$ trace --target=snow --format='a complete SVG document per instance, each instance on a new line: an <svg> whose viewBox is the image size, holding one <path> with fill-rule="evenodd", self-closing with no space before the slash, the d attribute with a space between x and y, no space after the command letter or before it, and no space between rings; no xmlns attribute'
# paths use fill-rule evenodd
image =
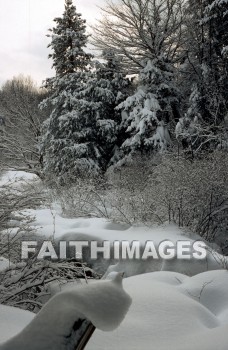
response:
<svg viewBox="0 0 228 350"><path fill-rule="evenodd" d="M25 327L31 322L35 315L32 313L28 311L21 310L17 308L12 307L3 305L0 305L0 342L4 342L5 341L11 337L17 334Z"/></svg>
<svg viewBox="0 0 228 350"><path fill-rule="evenodd" d="M28 173L21 171L16 171L12 170L7 172L1 176L0 181L0 186L3 186L9 183L14 183L31 181L32 180L37 179L37 177L36 175L32 173Z"/></svg>
<svg viewBox="0 0 228 350"><path fill-rule="evenodd" d="M44 235L48 238L53 235L53 230L54 226L53 221L53 216L55 220L55 238L65 238L69 235L71 239L77 239L79 234L81 240L83 234L93 237L98 237L102 240L108 240L112 241L119 240L124 240L130 238L131 241L135 240L139 240L143 243L147 240L154 239L157 243L168 238L173 240L188 238L189 234L180 229L174 224L149 227L143 226L139 226L129 227L129 225L118 223L114 223L104 218L66 218L61 216L58 208L49 209L45 208L45 209L32 210L27 210L26 213L29 214L35 218L34 225L40 234ZM193 239L200 238L193 234L192 234Z"/></svg>
<svg viewBox="0 0 228 350"><path fill-rule="evenodd" d="M86 350L114 350L118 349L131 350L147 350L152 348L162 350L213 350L217 348L221 350L227 350L228 336L227 330L228 316L228 297L227 293L228 283L228 271L224 270L206 272L190 277L174 272L154 272L126 278L123 282L125 289L132 299L132 304L125 318L117 330L107 333L97 329L87 345ZM114 282L115 287L108 281L97 281L87 286L69 290L58 294L44 307L39 316L35 318L29 327L23 331L24 339L33 339L33 349L52 349L51 344L57 342L59 331L62 336L69 325L65 320L67 305L71 305L67 315L75 317L74 308L78 306L81 313L89 312L89 316L97 326L104 330L108 329L107 322L113 328L113 318L108 316L113 312L117 312L117 320L119 311L123 308L119 298L115 298L118 283ZM14 318L19 327L23 328L27 322L26 317L31 314L20 311L23 319ZM37 326L37 333L32 333L31 325L39 321L39 317L45 318ZM47 336L51 342L42 347L36 347L37 341L40 346L42 341ZM58 322L53 322L47 333L47 324L52 317L58 319ZM102 302L105 308L96 308L102 291ZM0 326L0 338L3 339L4 331ZM5 323L5 330L11 320L9 316ZM81 302L87 298L92 301L88 304ZM1 346L0 350L14 348ZM16 333L17 330L12 330L12 335ZM16 349L23 349L17 344ZM60 349L61 341L56 348ZM25 348L30 349L27 342ZM127 306L124 300L123 305ZM78 302L75 300L79 296ZM20 310L15 309L15 313ZM73 302L71 298L75 298Z"/></svg>
<svg viewBox="0 0 228 350"><path fill-rule="evenodd" d="M0 346L0 350L12 350L16 348L20 350L34 350L69 349L63 343L63 338L70 334L70 330L76 319L86 317L92 321L97 328L85 350L112 350L116 349L133 350L147 350L152 348L162 350L213 350L217 348L221 350L227 350L228 336L227 330L228 318L228 283L227 258L211 250L208 257L202 261L192 259L188 260L179 260L175 258L171 260L121 260L108 268L106 280L92 282L88 285L84 283L77 287L72 283L63 287L62 292L58 293L58 288L54 288L56 295L45 305L37 316L25 311L1 305L0 310L0 343L10 339L6 344ZM179 228L175 225L168 224L150 227L140 226L131 227L125 224L113 223L105 218L62 218L59 208L53 204L50 208L25 211L35 217L34 225L38 233L49 238L54 236L56 240L89 240L130 241L139 240L142 246L148 240L152 240L156 247L160 242L168 239L174 242L187 239L194 241L200 238L196 235ZM120 275L115 272L125 272L124 291L121 286ZM0 270L8 266L8 260L0 258ZM13 178L16 173L11 172L3 177L1 181L7 181L8 176ZM17 179L23 178L23 174L16 174ZM132 304L127 314L130 302L132 298ZM114 330L119 324L124 319L118 329ZM112 332L106 333L102 332L108 330Z"/></svg>
<svg viewBox="0 0 228 350"><path fill-rule="evenodd" d="M97 330L91 339L86 349L89 350L101 350L99 349L112 350L120 349L129 350L146 350L151 349L168 350L213 350L219 346L219 350L226 350L228 339L227 328L228 316L228 299L227 295L228 279L228 271L209 271L190 278L179 273L169 272L157 272L145 274L128 278L124 280L124 288L131 295L133 302L128 314L119 329L109 334L104 334Z"/></svg>
<svg viewBox="0 0 228 350"><path fill-rule="evenodd" d="M0 271L4 270L9 267L10 264L9 260L5 258L0 256Z"/></svg>
<svg viewBox="0 0 228 350"><path fill-rule="evenodd" d="M24 349L31 350L74 349L70 345L73 329L75 322L81 319L86 319L92 322L94 326L104 331L111 331L118 327L124 318L131 304L131 299L127 293L122 289L122 275L117 273L109 280L98 281L90 284L77 287L68 291L56 294L41 310L37 315L21 333L6 342L0 346L1 350L13 349L24 350Z"/></svg>
<svg viewBox="0 0 228 350"><path fill-rule="evenodd" d="M186 232L173 224L165 224L160 226L146 227L144 226L132 227L122 224L117 224L103 218L75 218L71 219L61 217L57 209L39 209L37 210L29 210L25 212L36 218L34 224L37 233L45 236L48 238L53 237L57 240L64 241L90 241L95 240L99 242L108 241L112 242L117 241L139 241L143 247L148 240L153 241L156 247L161 241L170 240L175 243L180 240L185 240L189 239L192 242L201 238L190 232ZM204 271L216 269L221 269L225 266L227 259L211 250L208 254L207 258L203 260L189 259L191 260L179 260L175 258L171 260L160 260L148 259L144 261L138 260L121 260L116 264L112 261L105 261L104 264L105 269L111 264L108 272L115 271L124 271L126 277L149 272L162 270L179 272L188 275L192 275L200 273ZM92 262L95 266L100 266L101 260Z"/></svg>

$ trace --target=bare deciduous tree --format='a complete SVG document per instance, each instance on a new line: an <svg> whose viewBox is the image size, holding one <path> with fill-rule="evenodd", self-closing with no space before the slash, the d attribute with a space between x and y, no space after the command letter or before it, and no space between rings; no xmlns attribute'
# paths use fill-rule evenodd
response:
<svg viewBox="0 0 228 350"><path fill-rule="evenodd" d="M172 62L176 61L182 40L183 12L183 8L184 4L183 0L120 0L117 4L110 0L105 8L100 8L103 12L103 18L99 21L98 25L93 27L94 35L93 43L98 49L102 50L110 48L120 56L129 73L135 73L135 68L141 66L141 60L144 58L155 58L163 54ZM131 69L129 72L129 61L131 64Z"/></svg>
<svg viewBox="0 0 228 350"><path fill-rule="evenodd" d="M42 159L40 156L38 144L41 131L41 126L45 118L45 111L40 112L39 104L45 96L46 92L39 90L30 77L19 76L8 81L3 86L0 93L0 110L4 120L4 129L1 130L0 139L0 148L1 152L0 161L1 168L11 168L28 172L36 173L40 178L42 175Z"/></svg>
<svg viewBox="0 0 228 350"><path fill-rule="evenodd" d="M20 255L20 242L23 237L31 237L36 235L36 230L33 225L34 223L34 216L26 209L38 209L47 199L46 194L39 180L28 183L22 181L10 180L0 186L0 256L3 256L11 261L17 260Z"/></svg>

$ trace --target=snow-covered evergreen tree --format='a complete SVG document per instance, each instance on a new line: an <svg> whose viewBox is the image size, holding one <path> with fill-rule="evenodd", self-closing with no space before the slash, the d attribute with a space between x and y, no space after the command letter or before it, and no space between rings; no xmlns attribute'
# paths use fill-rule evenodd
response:
<svg viewBox="0 0 228 350"><path fill-rule="evenodd" d="M217 125L223 120L225 115L227 112L227 80L226 78L228 70L228 56L226 51L228 46L228 20L227 1L213 0L206 0L202 2L198 2L191 0L195 5L195 9L192 13L192 23L190 24L198 28L198 45L195 45L196 48L194 54L198 59L198 66L195 62L195 69L197 70L198 74L194 88L193 94L198 94L198 101L196 105L195 99L190 98L190 104L189 114L194 117L193 113L198 109L198 112L204 121L211 125ZM198 16L194 15L197 9ZM193 107L191 102L195 102Z"/></svg>
<svg viewBox="0 0 228 350"><path fill-rule="evenodd" d="M100 160L100 166L103 171L106 171L109 166L114 163L120 145L122 144L124 135L120 126L121 124L121 112L115 108L126 99L129 85L130 85L129 79L125 78L121 70L121 66L118 58L111 49L103 52L102 58L106 61L104 63L96 62L96 68L94 76L88 81L86 94L92 101L92 111L95 115L96 123L96 144L99 149L102 156Z"/></svg>
<svg viewBox="0 0 228 350"><path fill-rule="evenodd" d="M53 60L53 65L56 71L56 77L46 80L46 85L51 91L51 97L45 102L51 102L54 109L45 126L45 131L42 144L46 174L54 174L64 181L72 181L75 176L90 175L96 175L107 170L108 166L112 163L116 149L121 142L119 138L120 132L119 127L121 119L121 113L114 108L126 98L126 89L130 81L123 76L118 59L110 50L103 53L104 63L92 62L92 56L84 51L87 41L85 21L81 19L81 15L77 14L71 0L66 0L63 18L55 18L56 27L51 30L51 45L53 52L50 56Z"/></svg>
<svg viewBox="0 0 228 350"><path fill-rule="evenodd" d="M208 107L212 120L214 125L218 125L221 121L224 121L224 117L228 112L228 83L227 79L228 71L228 0L215 0L213 1L209 0L205 2L205 7L203 15L200 25L206 27L205 54L202 70L203 70L204 81L208 81L206 88L209 89Z"/></svg>
<svg viewBox="0 0 228 350"><path fill-rule="evenodd" d="M114 108L126 98L126 90L129 84L129 80L124 77L121 71L118 59L111 51L103 52L104 63L98 62L93 62L94 70L87 75L87 79L81 90L75 91L72 97L72 103L77 112L77 114L82 122L82 132L87 131L86 126L90 121L91 125L91 132L87 132L85 136L85 140L90 143L91 149L95 150L91 158L97 166L97 171L103 173L106 171L110 164L114 162L113 157L115 156L118 145L122 142L120 126L121 118L121 113Z"/></svg>
<svg viewBox="0 0 228 350"><path fill-rule="evenodd" d="M47 35L53 39L49 45L54 51L49 56L53 61L53 66L56 70L56 74L63 75L67 73L73 73L76 71L80 70L84 71L87 64L90 62L91 56L90 54L86 54L83 48L86 46L88 36L85 34L86 26L86 21L80 17L82 15L76 12L76 8L73 4L72 0L65 0L65 10L62 17L58 17L53 20L56 22L56 27L50 29L51 35Z"/></svg>
<svg viewBox="0 0 228 350"><path fill-rule="evenodd" d="M88 37L85 32L86 28L85 22L77 12L71 0L65 0L65 10L61 18L55 18L56 27L50 30L51 43L49 44L53 51L50 56L53 60L53 66L56 71L55 77L46 80L46 86L50 91L50 97L42 104L51 103L53 106L53 111L45 126L41 149L44 156L45 171L46 175L55 175L60 177L67 177L70 172L73 176L85 172L99 172L99 166L96 160L100 157L99 152L92 143L95 133L94 129L95 121L91 119L84 114L79 113L79 108L83 102L75 103L75 96L85 89L87 78L91 74L89 67L92 56L83 50L86 46Z"/></svg>
<svg viewBox="0 0 228 350"><path fill-rule="evenodd" d="M121 148L123 153L122 156L123 159L134 154L137 151L146 152L156 150L165 150L171 143L169 128L174 118L178 104L178 97L179 93L174 82L174 71L170 63L162 56L152 59L144 60L142 68L139 75L139 82L138 87L135 93L120 104L117 108L121 110L123 118L122 124L125 128L128 135Z"/></svg>
<svg viewBox="0 0 228 350"><path fill-rule="evenodd" d="M224 136L225 120L228 110L228 85L227 81L228 67L228 12L227 1L213 0L195 1L197 0L189 0L188 15L188 21L187 26L191 35L187 37L189 56L189 61L195 72L191 94L189 100L189 107L187 113L187 117L191 126L191 130L189 130L189 139L194 150L209 149L216 147L220 142L224 143L223 136ZM192 131L194 128L194 133L194 144L192 144Z"/></svg>

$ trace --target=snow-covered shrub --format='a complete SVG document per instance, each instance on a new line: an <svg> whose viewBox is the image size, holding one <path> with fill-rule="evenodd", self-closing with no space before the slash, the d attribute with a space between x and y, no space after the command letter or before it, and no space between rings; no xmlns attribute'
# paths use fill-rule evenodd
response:
<svg viewBox="0 0 228 350"><path fill-rule="evenodd" d="M105 179L103 183L99 180L95 178L78 178L74 183L67 186L61 186L57 183L52 183L51 193L53 200L60 204L63 217L102 217L109 218L109 212L107 206L108 205L105 194Z"/></svg>
<svg viewBox="0 0 228 350"><path fill-rule="evenodd" d="M20 240L24 237L32 236L36 233L33 227L33 217L25 209L35 209L46 203L46 194L40 181L26 182L25 180L17 179L19 180L13 179L3 183L0 187L0 255L4 256L13 262L18 261L20 254Z"/></svg>
<svg viewBox="0 0 228 350"><path fill-rule="evenodd" d="M19 263L8 268L0 273L0 303L3 304L17 307L35 312L39 311L44 303L55 293L55 289L61 290L61 285L68 282L77 281L80 283L79 279L98 278L100 276L84 264L80 262L66 261L62 262L40 261L36 261L34 258L25 263Z"/></svg>
<svg viewBox="0 0 228 350"><path fill-rule="evenodd" d="M158 210L165 215L166 219L173 221L180 226L188 226L209 241L218 240L218 236L224 235L228 227L228 187L227 176L228 154L224 152L216 152L202 159L191 161L178 157L167 157L163 158L163 162L155 169L153 180L157 183L153 190L154 199Z"/></svg>
<svg viewBox="0 0 228 350"><path fill-rule="evenodd" d="M116 169L112 170L107 174L109 186L106 199L109 204L110 209L110 218L115 221L126 223L130 225L139 224L161 223L163 220L156 208L156 204L154 200L153 191L150 184L156 165L160 163L161 159L161 155L155 154L150 157L144 157L138 154L132 163Z"/></svg>
<svg viewBox="0 0 228 350"><path fill-rule="evenodd" d="M117 172L111 174L109 178L111 185L107 194L107 203L110 203L110 213L109 217L117 221L127 222L129 224L137 224L142 223L150 225L156 223L173 222L182 227L188 227L199 234L208 241L216 241L223 248L226 244L226 232L228 228L228 185L227 178L228 154L220 151L212 153L203 159L196 159L192 161L186 159L172 154L165 155L160 159L143 160L135 162L128 166L120 168Z"/></svg>
<svg viewBox="0 0 228 350"><path fill-rule="evenodd" d="M153 221L160 222L162 221L157 214L154 216L155 211L153 197L147 187L152 173L154 169L154 165L160 162L160 155L157 154L152 157L150 162L139 155L135 157L136 161L119 168L110 169L106 176L98 181L98 179L77 179L77 182L70 186L66 187L59 186L57 182L52 188L53 200L59 203L62 209L62 215L68 217L96 217L109 219L117 222L126 223L130 225L141 223L145 223Z"/></svg>
<svg viewBox="0 0 228 350"><path fill-rule="evenodd" d="M119 168L111 169L106 175L106 179L102 179L102 185L96 182L89 182L81 180L75 185L68 188L58 187L55 191L56 199L61 203L64 216L72 217L79 216L103 217L116 222L126 223L130 225L146 224L147 225L173 222L182 227L188 227L199 234L208 241L216 241L223 248L226 244L226 232L228 228L228 184L227 180L228 152L217 151L208 155L201 159L190 160L174 154L160 155L142 158L139 154L135 161Z"/></svg>
<svg viewBox="0 0 228 350"><path fill-rule="evenodd" d="M228 137L227 132L227 118L216 127L208 125L202 118L199 113L193 114L194 110L188 112L184 117L180 118L176 126L175 131L176 138L178 142L182 147L186 156L193 158L201 157L204 152L210 153L215 150L227 150L227 141Z"/></svg>

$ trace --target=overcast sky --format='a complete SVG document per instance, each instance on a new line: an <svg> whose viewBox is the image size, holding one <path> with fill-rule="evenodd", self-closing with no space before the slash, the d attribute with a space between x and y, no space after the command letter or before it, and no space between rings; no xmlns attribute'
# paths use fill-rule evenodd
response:
<svg viewBox="0 0 228 350"><path fill-rule="evenodd" d="M45 78L53 76L54 72L51 69L52 62L46 58L50 51L46 48L50 40L46 35L49 28L54 27L53 19L58 16L61 16L64 10L64 0L0 0L0 86L7 80L20 74L29 75L40 85ZM94 22L100 15L100 11L96 6L102 6L106 0L74 0L74 4L77 8L77 12L82 13L83 18L87 19L87 24Z"/></svg>

